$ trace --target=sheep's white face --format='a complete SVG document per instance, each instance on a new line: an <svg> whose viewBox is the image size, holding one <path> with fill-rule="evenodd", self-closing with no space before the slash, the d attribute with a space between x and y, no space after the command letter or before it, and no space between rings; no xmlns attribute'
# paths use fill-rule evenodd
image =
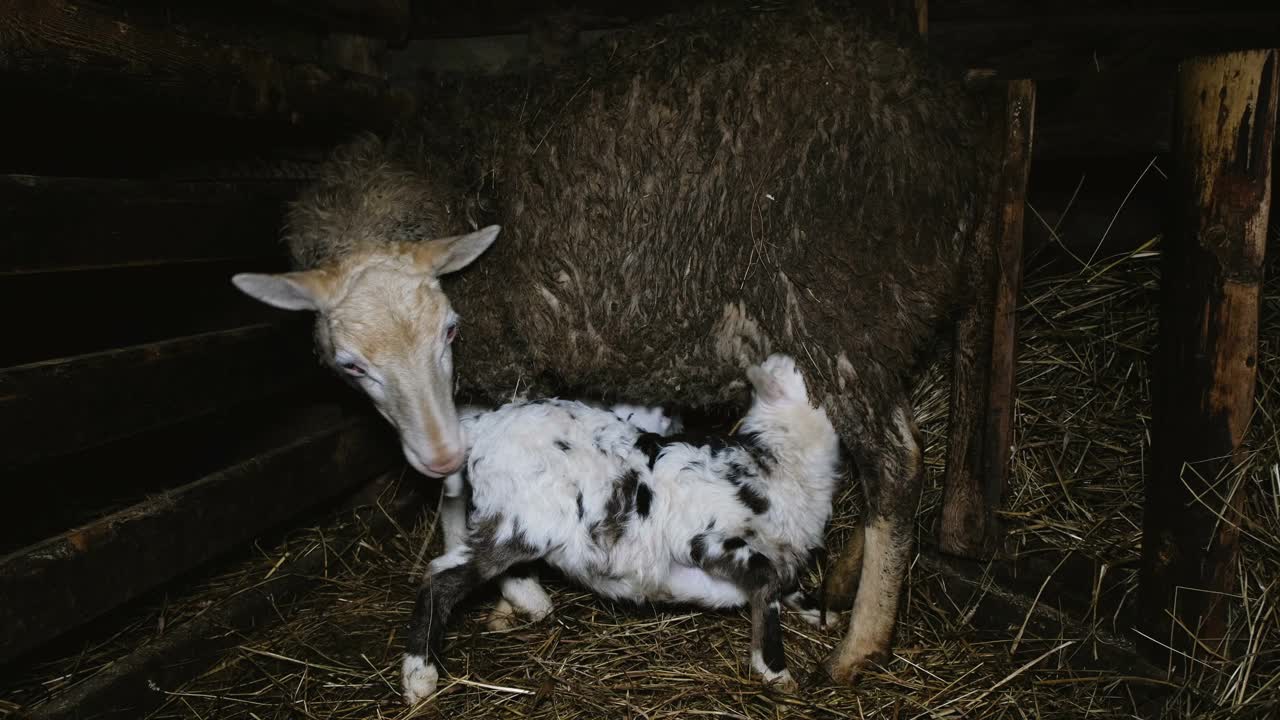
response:
<svg viewBox="0 0 1280 720"><path fill-rule="evenodd" d="M432 477L444 477L458 470L465 458L465 449L453 397L453 368L451 348L460 320L442 291L437 277L466 267L492 244L500 229L494 225L470 234L436 240L378 254L346 259L336 267L275 275L241 274L232 278L235 285L249 296L281 309L317 311L317 344L327 363L370 398L379 412L398 429L406 459L417 471Z"/></svg>

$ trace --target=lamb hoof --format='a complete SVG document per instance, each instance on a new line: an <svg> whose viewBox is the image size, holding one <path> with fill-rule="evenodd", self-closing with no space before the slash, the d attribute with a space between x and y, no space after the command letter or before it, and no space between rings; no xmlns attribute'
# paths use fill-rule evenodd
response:
<svg viewBox="0 0 1280 720"><path fill-rule="evenodd" d="M789 694L798 691L798 684L789 671L790 670L784 670L765 680L771 688Z"/></svg>
<svg viewBox="0 0 1280 720"><path fill-rule="evenodd" d="M825 623L824 625L822 615L817 609L809 609L807 610L793 610L794 615L808 625L821 630L829 631L833 631L837 629L842 625L843 619L840 613L829 610L826 612Z"/></svg>
<svg viewBox="0 0 1280 720"><path fill-rule="evenodd" d="M535 578L520 578L506 581L502 589L503 597L496 608L518 614L534 623L541 622L553 612L553 604L551 598Z"/></svg>
<svg viewBox="0 0 1280 720"><path fill-rule="evenodd" d="M486 627L489 631L498 632L503 632L508 631L514 628L516 624L516 617L511 613L494 610L490 615L486 622Z"/></svg>
<svg viewBox="0 0 1280 720"><path fill-rule="evenodd" d="M536 623L541 622L551 615L554 609L550 599L543 591L540 597L528 598L526 602L519 608L519 612L523 613L531 623Z"/></svg>
<svg viewBox="0 0 1280 720"><path fill-rule="evenodd" d="M754 672L758 673L768 687L789 693L796 690L797 684L788 669L784 668L780 671L771 670L764 661L760 652L757 650L752 652L751 659L751 665Z"/></svg>
<svg viewBox="0 0 1280 720"><path fill-rule="evenodd" d="M423 657L415 655L406 655L403 660L402 671L402 678L404 698L407 705L414 706L433 694L438 686L439 674L437 668Z"/></svg>

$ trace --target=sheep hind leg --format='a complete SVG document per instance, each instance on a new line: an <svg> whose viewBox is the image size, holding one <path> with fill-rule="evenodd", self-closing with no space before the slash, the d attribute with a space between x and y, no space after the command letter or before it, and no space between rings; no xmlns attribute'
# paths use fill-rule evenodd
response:
<svg viewBox="0 0 1280 720"><path fill-rule="evenodd" d="M839 554L825 572L825 599L828 609L836 611L850 610L853 606L862 573L865 530L860 524L854 530Z"/></svg>
<svg viewBox="0 0 1280 720"><path fill-rule="evenodd" d="M888 655L897 617L899 600L912 550L912 525L923 477L923 467L920 434L914 422L910 405L905 396L893 405L886 422L868 425L867 441L855 450L866 488L868 512L865 520L861 578L858 584L851 618L845 637L826 662L827 673L837 682L850 683L868 664Z"/></svg>

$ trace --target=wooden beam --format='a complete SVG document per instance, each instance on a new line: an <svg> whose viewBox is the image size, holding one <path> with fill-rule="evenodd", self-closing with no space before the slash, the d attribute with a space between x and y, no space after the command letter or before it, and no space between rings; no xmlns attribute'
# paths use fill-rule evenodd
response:
<svg viewBox="0 0 1280 720"><path fill-rule="evenodd" d="M285 444L302 434L329 427L346 416L368 410L368 399L329 376L313 382L228 405L193 419L169 425L95 447L6 470L0 483L0 557L131 505L151 495L172 489Z"/></svg>
<svg viewBox="0 0 1280 720"><path fill-rule="evenodd" d="M924 13L930 47L943 59L958 66L988 70L996 80L1031 78L1039 81L1104 72L1127 66L1146 64L1171 64L1190 54L1271 46L1280 31L1280 8L1258 3L1227 3L1207 11L1201 6L1177 9L1149 8L1119 12L1107 6L1064 9L1060 2L1030 13L1019 2L990 12L959 12L942 2ZM424 15L415 34L418 38L485 36L527 33L531 13L520 7L505 16L492 10L484 14L471 5ZM582 30L592 34L621 30L628 22L642 22L665 11L678 9L680 5L666 2L631 10L616 8L615 12L596 14L604 19L585 18ZM873 6L895 4L914 0L874 0Z"/></svg>
<svg viewBox="0 0 1280 720"><path fill-rule="evenodd" d="M294 127L324 126L342 128L344 132L362 128L383 128L412 112L416 103L412 93L367 76L308 63L283 60L255 48L209 43L168 26L135 24L128 16L103 6L66 0L0 0L0 76L14 87L32 86L77 97L86 109L94 105L132 112L169 108L230 119L262 120Z"/></svg>
<svg viewBox="0 0 1280 720"><path fill-rule="evenodd" d="M0 177L0 277L24 273L251 258L286 255L279 237L287 202L297 194L302 182L181 182L4 175Z"/></svg>
<svg viewBox="0 0 1280 720"><path fill-rule="evenodd" d="M1225 641L1229 608L1238 590L1236 579L1240 525L1245 522L1243 478L1238 468L1245 459L1242 444L1254 407L1260 298L1269 215L1280 51L1258 50L1191 59L1180 65L1177 84L1170 213L1163 245L1159 340L1153 398L1152 456L1146 480L1141 585L1141 614L1147 652L1158 661L1182 668L1186 656L1228 652Z"/></svg>
<svg viewBox="0 0 1280 720"><path fill-rule="evenodd" d="M284 257L265 257L159 265L133 265L103 269L0 275L0 307L9 309L5 316L5 341L0 344L0 368L64 358L280 320L280 312L241 293L228 280L236 272L277 272L289 269Z"/></svg>
<svg viewBox="0 0 1280 720"><path fill-rule="evenodd" d="M321 22L330 32L338 32L377 36L393 43L403 42L410 34L412 23L411 4L409 0L269 0L273 4L290 12Z"/></svg>
<svg viewBox="0 0 1280 720"><path fill-rule="evenodd" d="M6 439L0 447L0 467L13 466L90 447L206 413L229 404L278 391L315 378L321 371L313 356L306 324L299 322L284 331L280 326L261 325L0 370L0 435Z"/></svg>
<svg viewBox="0 0 1280 720"><path fill-rule="evenodd" d="M51 539L0 558L0 650L0 662L7 661L203 563L269 529L307 507L329 499L399 462L401 456L388 425L366 419L351 420L300 438L287 445Z"/></svg>
<svg viewBox="0 0 1280 720"><path fill-rule="evenodd" d="M1171 64L1191 54L1271 46L1280 32L1280 8L1263 11L1195 11L1171 13L1102 11L1021 17L945 21L935 18L930 27L930 43L945 60L966 67L990 70L997 79L1033 78L1039 80L1101 72L1128 65L1162 63Z"/></svg>
<svg viewBox="0 0 1280 720"><path fill-rule="evenodd" d="M1023 220L1033 142L1035 107L1035 86L1032 80L1008 82L1001 134L1002 162L995 193L991 227L979 227L979 233L991 232L995 255L995 288L991 306L989 355L986 351L987 321L975 315L985 311L985 297L961 319L956 337L951 426L940 539L943 551L966 557L978 557L990 553L997 533L996 515L1008 477L1016 397L1016 313L1020 296L1022 273Z"/></svg>
<svg viewBox="0 0 1280 720"><path fill-rule="evenodd" d="M1016 17L1057 17L1066 14L1084 14L1114 11L1119 4L1130 11L1163 14L1204 10L1205 0L1125 0L1122 4L1112 0L1076 0L1066 7L1060 0L949 0L935 7L935 16L941 20L1006 19ZM1272 0L1219 0L1212 5L1216 10L1237 12L1266 10L1273 7Z"/></svg>
<svg viewBox="0 0 1280 720"><path fill-rule="evenodd" d="M269 576L249 589L230 584L221 593L201 595L201 602L211 602L211 607L183 624L167 629L163 636L112 662L108 667L30 711L29 720L79 720L90 707L96 719L141 717L170 697L163 691L176 690L219 660L220 654L242 642L243 634L289 616L295 600L324 582L328 563L353 551L360 544L376 543L411 525L424 501L421 484L407 477L397 483L395 472L382 476L344 500L333 518L352 513L360 519L325 531L327 551L290 555L281 546L269 554L283 559Z"/></svg>

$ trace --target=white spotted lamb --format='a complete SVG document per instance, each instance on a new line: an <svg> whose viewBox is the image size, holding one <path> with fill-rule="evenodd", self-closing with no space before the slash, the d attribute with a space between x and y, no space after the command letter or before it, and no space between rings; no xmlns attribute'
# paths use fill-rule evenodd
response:
<svg viewBox="0 0 1280 720"><path fill-rule="evenodd" d="M753 627L750 665L768 681L788 688L795 685L785 664L779 615L781 600L816 620L812 600L796 589L798 575L814 551L819 550L841 474L839 439L824 409L811 405L804 379L789 356L774 355L746 372L754 390L751 408L732 436L696 438L646 433L614 414L579 402L556 400L510 403L494 411L462 413L469 459L449 483L465 500L465 523L446 521L446 552L433 561L414 608L403 667L404 696L413 705L435 692L449 613L473 589L519 563L543 560L573 580L608 598L632 602L685 603L713 609L750 605Z"/></svg>

